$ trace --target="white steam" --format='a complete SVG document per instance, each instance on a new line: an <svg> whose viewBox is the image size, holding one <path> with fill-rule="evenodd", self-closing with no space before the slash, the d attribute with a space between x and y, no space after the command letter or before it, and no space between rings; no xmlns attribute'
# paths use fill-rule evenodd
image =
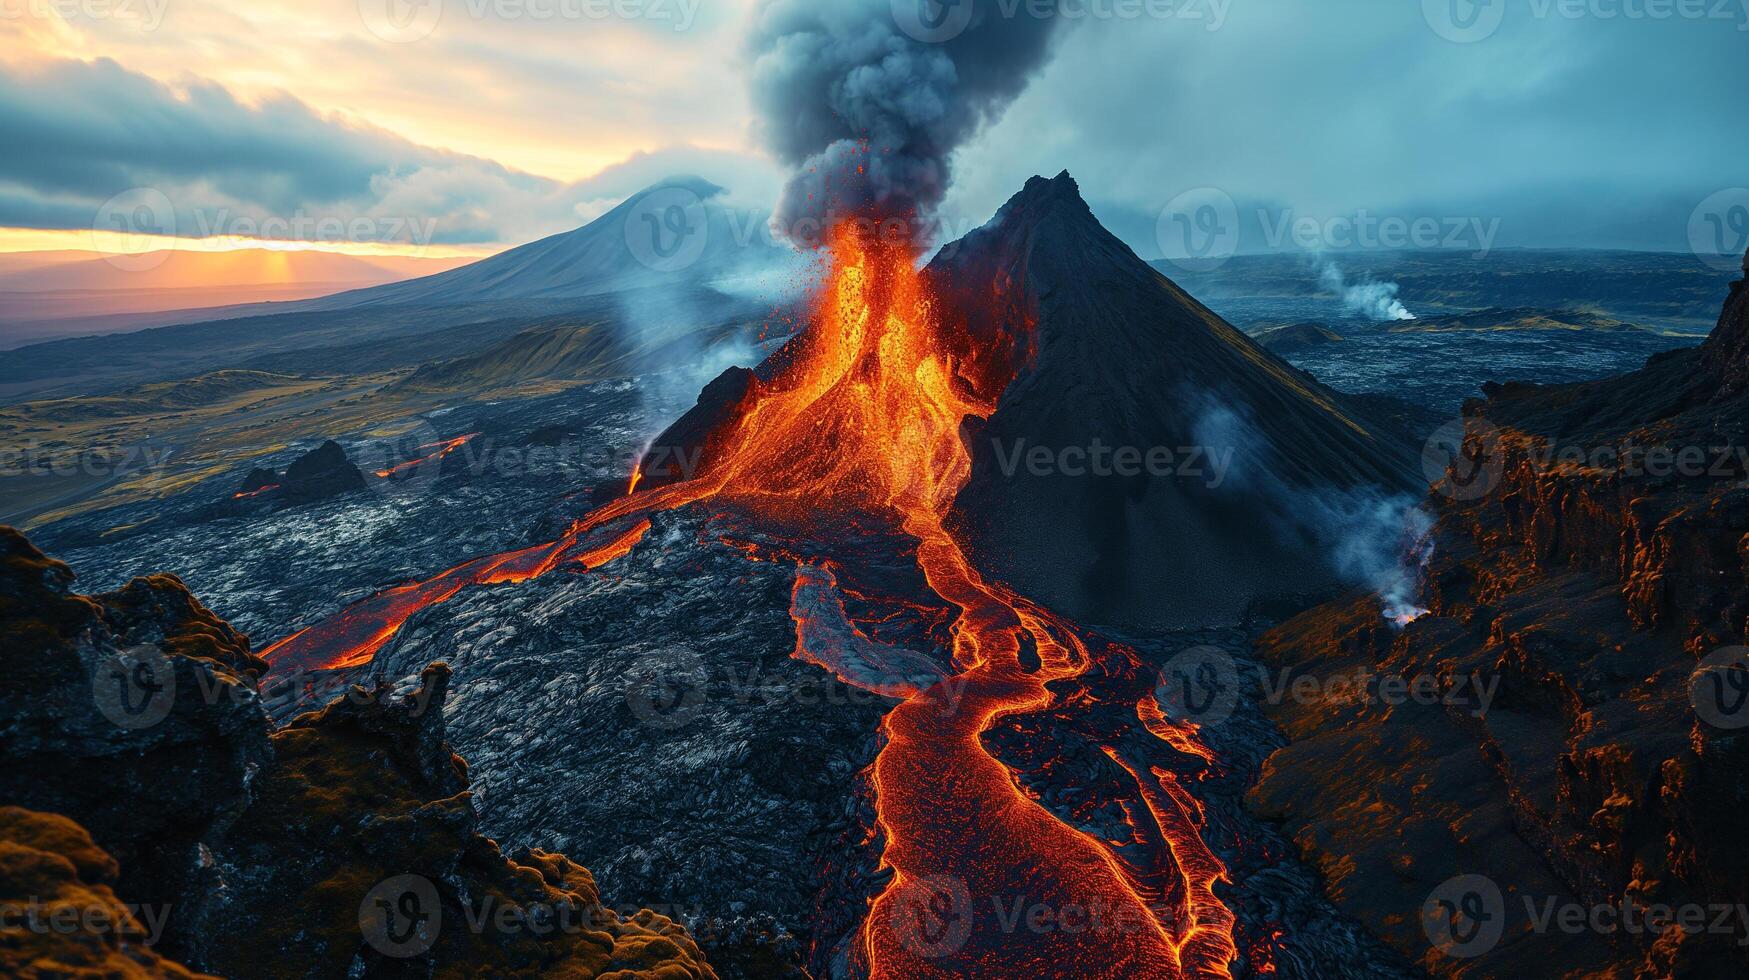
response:
<svg viewBox="0 0 1749 980"><path fill-rule="evenodd" d="M1301 536L1328 557L1333 571L1344 581L1366 588L1378 597L1385 618L1401 627L1427 613L1419 603L1422 571L1433 556L1432 518L1412 496L1371 487L1305 489L1288 485L1269 464L1269 451L1249 418L1207 393L1191 401L1200 408L1192 433L1202 446L1232 448L1236 462L1224 487L1253 493L1282 536Z"/></svg>
<svg viewBox="0 0 1749 980"><path fill-rule="evenodd" d="M1399 284L1392 282L1365 281L1352 285L1348 284L1342 271L1334 262L1326 258L1320 263L1320 282L1323 288L1337 294L1347 309L1379 322L1407 321L1417 319L1398 298Z"/></svg>

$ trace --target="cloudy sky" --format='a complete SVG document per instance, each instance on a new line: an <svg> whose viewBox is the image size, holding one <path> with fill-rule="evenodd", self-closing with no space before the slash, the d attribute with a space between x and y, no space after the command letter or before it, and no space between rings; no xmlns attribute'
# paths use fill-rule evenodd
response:
<svg viewBox="0 0 1749 980"><path fill-rule="evenodd" d="M786 176L758 139L747 92L747 34L760 5L753 0L62 0L0 0L0 250L135 245L118 231L158 231L223 247L262 238L312 239L334 248L481 254L577 226L663 176L697 172L752 207L773 203ZM1241 250L1325 246L1413 226L1457 247L1574 245L1685 250L1699 227L1734 245L1749 193L1749 0L1051 0L1064 19L1049 60L1012 107L961 151L942 218L951 232L981 222L1031 174L1071 170L1101 217L1149 258L1172 250L1177 218L1215 210L1237 218ZM1029 0L960 0L1028 17ZM817 0L885 8L888 0Z"/></svg>

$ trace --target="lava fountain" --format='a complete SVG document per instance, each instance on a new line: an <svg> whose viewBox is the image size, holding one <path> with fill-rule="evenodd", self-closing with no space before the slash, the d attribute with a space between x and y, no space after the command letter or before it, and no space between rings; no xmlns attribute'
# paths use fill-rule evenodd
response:
<svg viewBox="0 0 1749 980"><path fill-rule="evenodd" d="M1079 676L1119 647L1094 651L1073 624L982 577L945 524L952 501L971 473L960 427L970 418L987 418L1018 367L940 319L909 249L884 245L846 224L832 237L827 278L811 323L769 378L756 381L753 397L694 479L633 493L581 519L557 542L472 562L432 579L386 592L265 651L275 669L366 664L414 613L471 586L530 579L561 568L595 567L630 550L649 526L649 514L706 499L733 501L775 528L820 527L823 516L881 520L915 540L918 563L930 590L952 609L950 677L910 694L883 721L885 743L869 773L890 881L872 901L857 937L855 957L871 977L1007 977L1065 974L1094 978L1225 976L1234 956L1233 915L1213 893L1227 870L1200 838L1201 810L1168 772L1132 772L1171 857L1173 886L1156 897L1106 842L1062 821L1018 786L1014 774L986 750L981 736L1005 717L1047 710L1056 700L1046 683ZM1093 931L1016 929L1002 911L1016 903L1055 911L1090 910L1137 927L1117 936ZM1192 728L1174 726L1148 698L1138 709L1139 722L1174 749L1213 760Z"/></svg>

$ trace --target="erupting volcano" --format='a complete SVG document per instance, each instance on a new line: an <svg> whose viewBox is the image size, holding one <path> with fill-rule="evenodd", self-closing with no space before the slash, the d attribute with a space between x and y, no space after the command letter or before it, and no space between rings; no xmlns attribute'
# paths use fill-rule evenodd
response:
<svg viewBox="0 0 1749 980"><path fill-rule="evenodd" d="M277 674L303 668L342 669L366 664L418 612L475 585L525 581L562 569L593 569L629 552L648 533L651 514L705 501L756 528L763 538L795 542L788 558L798 564L796 656L872 690L905 695L882 723L883 746L870 771L886 885L871 901L850 955L870 977L1037 976L1047 963L1085 977L1225 976L1237 955L1233 913L1215 892L1228 871L1204 840L1202 807L1172 771L1131 762L1109 744L1097 747L1133 785L1124 809L1129 840L1102 840L1046 807L984 742L1003 719L1073 709L1066 691L1083 675L1106 678L1135 724L1196 768L1219 767L1194 726L1167 719L1152 695L1158 672L1128 647L1103 640L981 571L953 527L975 465L969 434L994 428L1016 385L1034 393L1054 382L1040 369L1063 355L1039 316L1061 317L1060 309L1009 259L1018 234L1029 258L1051 253L1031 235L1061 234L1060 220L1097 227L1066 176L1029 185L947 270L918 271L915 253L846 224L832 236L810 326L753 373L737 370L710 386L698 406L655 443L664 450L687 450L700 465L683 480L637 471L629 494L578 520L559 541L467 563L432 579L391 589L266 650ZM928 595L890 595L888 603L937 620L904 631L839 615L825 623L812 596L846 559L832 552L833 530L868 528L901 542ZM1261 377L1310 390L1228 328L1216 335ZM834 628L867 649L900 632L938 649L845 657ZM1041 909L1063 919L1062 929L1017 928L1012 915ZM921 656L936 668L882 677L881 665L916 665ZM1359 426L1320 404L1334 428ZM1160 295L1182 295L1156 274ZM1106 926L1072 928L1075 915Z"/></svg>

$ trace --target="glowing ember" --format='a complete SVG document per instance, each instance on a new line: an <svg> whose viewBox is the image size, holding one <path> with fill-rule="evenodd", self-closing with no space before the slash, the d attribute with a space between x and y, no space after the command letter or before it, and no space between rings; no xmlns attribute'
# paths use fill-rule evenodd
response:
<svg viewBox="0 0 1749 980"><path fill-rule="evenodd" d="M709 498L730 500L778 525L798 526L832 513L884 518L916 541L917 560L931 591L958 612L951 629L953 676L926 685L888 687L906 697L882 723L886 741L870 773L891 882L873 901L860 932L856 955L872 977L1019 977L1066 971L1089 978L1224 976L1234 956L1233 915L1213 894L1228 872L1201 839L1201 808L1169 772L1129 770L1144 791L1148 821L1172 858L1168 887L1143 889L1114 850L1128 842L1101 841L1064 822L1018 787L1013 773L985 749L981 736L1004 717L1047 710L1055 702L1048 683L1079 676L1097 661L1071 623L982 578L944 524L952 501L969 476L970 460L959 433L966 418L990 415L1014 368L982 364L975 342L938 322L908 250L872 246L843 228L832 241L831 266L815 322L777 376L756 383L755 396L707 470L693 479L622 498L581 520L558 542L462 565L430 580L390 590L266 651L277 672L286 664L341 667L364 663L418 610L446 600L468 585L523 581L568 564L591 567L629 550L649 527L647 514ZM1016 899L1054 911L1097 910L1112 920L1140 925L1119 935L1095 931L1015 929L1002 915ZM1193 728L1175 726L1146 700L1137 722L1179 751L1213 762ZM869 642L842 623L840 633L858 645ZM879 657L864 650L857 663L864 668ZM798 618L798 654L807 651Z"/></svg>

